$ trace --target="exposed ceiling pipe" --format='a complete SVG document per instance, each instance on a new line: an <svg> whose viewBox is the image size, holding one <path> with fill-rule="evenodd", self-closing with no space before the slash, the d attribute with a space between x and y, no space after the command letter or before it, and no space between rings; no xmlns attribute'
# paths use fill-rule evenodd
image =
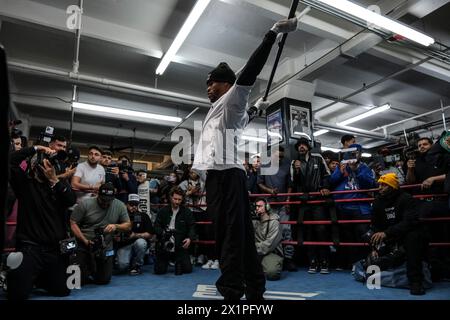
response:
<svg viewBox="0 0 450 320"><path fill-rule="evenodd" d="M104 90L142 96L169 102L202 107L210 107L210 102L206 99L184 94L132 84L130 83L103 78L74 73L50 68L37 66L19 62L9 61L8 64L9 69L19 73L30 74L66 82L80 86L90 87Z"/></svg>
<svg viewBox="0 0 450 320"><path fill-rule="evenodd" d="M415 63L412 63L400 70L392 74L380 79L353 92L341 98L334 99L333 98L334 102L321 107L314 111L316 113L325 109L335 104L340 102L345 103L345 100L360 93L397 76L414 68L436 57L429 55L424 58L420 60ZM277 84L272 90L273 93L283 87L286 83L295 78L299 77L306 69L314 66L314 64L329 55L333 54L333 52L337 50L340 52L345 44L352 40L356 36L367 29L363 29L363 30L346 40L335 48L327 52L305 67L283 81ZM321 10L324 8L319 8L308 0L304 1L300 1L308 5L310 5L315 8L326 12L330 14L337 15L351 22L356 23L352 19L342 16L338 13L327 10ZM445 53L450 50L448 47L442 52Z"/></svg>
<svg viewBox="0 0 450 320"><path fill-rule="evenodd" d="M373 138L373 139L389 141L389 142L393 142L397 143L399 141L399 137L397 137L387 134L378 133L370 131L357 128L349 128L338 126L328 124L319 122L315 122L314 124L314 128L325 129L335 132L341 133L356 134L362 137Z"/></svg>
<svg viewBox="0 0 450 320"><path fill-rule="evenodd" d="M381 129L385 129L389 127L394 126L419 118L424 117L431 114L439 112L442 112L443 118L444 120L445 118L445 116L444 111L450 108L450 106L443 107L443 106L439 109L431 111L418 115L405 119L392 123L379 127L378 127L375 129L373 131Z"/></svg>
<svg viewBox="0 0 450 320"><path fill-rule="evenodd" d="M404 73L430 60L432 58L430 57L426 57L414 63L410 64L402 69L382 78L368 85L363 86L363 87L348 94L341 98L339 98L332 102L315 110L315 113L319 112L345 100L374 87L386 81Z"/></svg>
<svg viewBox="0 0 450 320"><path fill-rule="evenodd" d="M416 126L405 130L406 133L410 133L415 131L427 129L433 127L444 127L442 119L440 119L431 122ZM448 122L450 121L450 117L446 117L444 121ZM395 134L399 132L397 132L392 133Z"/></svg>

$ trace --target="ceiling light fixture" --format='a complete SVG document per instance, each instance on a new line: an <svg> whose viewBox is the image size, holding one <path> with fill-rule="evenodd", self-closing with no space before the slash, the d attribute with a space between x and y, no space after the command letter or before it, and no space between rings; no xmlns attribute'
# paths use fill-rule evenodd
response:
<svg viewBox="0 0 450 320"><path fill-rule="evenodd" d="M92 111L100 113L105 113L130 117L137 119L143 118L153 120L158 120L181 123L182 118L144 112L125 109L116 108L96 105L90 104L85 103L73 102L73 108L83 110Z"/></svg>
<svg viewBox="0 0 450 320"><path fill-rule="evenodd" d="M377 26L377 27L385 29L423 45L428 46L434 43L436 41L427 35L413 29L394 20L374 12L347 0L316 0L361 19Z"/></svg>
<svg viewBox="0 0 450 320"><path fill-rule="evenodd" d="M346 120L338 123L337 124L341 126L347 126L347 125L358 121L374 115L385 111L390 109L390 105L389 103L382 106L374 108L371 110L366 112L359 115Z"/></svg>
<svg viewBox="0 0 450 320"><path fill-rule="evenodd" d="M315 134L312 134L316 137L324 134L329 132L330 131L326 129L323 129L319 130L313 133Z"/></svg>
<svg viewBox="0 0 450 320"><path fill-rule="evenodd" d="M179 49L189 34L208 5L211 0L198 0L189 15L185 22L172 43L169 49L163 57L159 65L156 70L156 75L162 75L170 63L174 58Z"/></svg>

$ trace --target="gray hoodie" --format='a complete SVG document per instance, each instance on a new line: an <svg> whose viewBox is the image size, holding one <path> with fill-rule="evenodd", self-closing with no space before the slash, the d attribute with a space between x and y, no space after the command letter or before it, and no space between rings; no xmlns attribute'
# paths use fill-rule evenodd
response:
<svg viewBox="0 0 450 320"><path fill-rule="evenodd" d="M273 252L283 257L283 250L281 242L282 240L282 235L281 226L279 222L279 215L277 214L270 213L268 219L263 221L259 220L254 220L253 223L255 231L255 239L256 247L258 255L266 255Z"/></svg>

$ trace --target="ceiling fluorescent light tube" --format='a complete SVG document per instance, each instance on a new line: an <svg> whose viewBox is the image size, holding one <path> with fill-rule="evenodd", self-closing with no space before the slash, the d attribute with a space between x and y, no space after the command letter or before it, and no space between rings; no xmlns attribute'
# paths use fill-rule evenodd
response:
<svg viewBox="0 0 450 320"><path fill-rule="evenodd" d="M385 29L409 39L425 46L429 46L435 42L435 40L427 35L413 29L394 20L374 12L347 0L317 0L330 6L359 18L377 26L377 27Z"/></svg>
<svg viewBox="0 0 450 320"><path fill-rule="evenodd" d="M263 142L267 142L267 139L266 138L262 138L250 136L242 135L242 137L240 137L244 140L251 141Z"/></svg>
<svg viewBox="0 0 450 320"><path fill-rule="evenodd" d="M321 151L331 151L335 153L339 153L341 150L341 149L329 147L323 146L321 146Z"/></svg>
<svg viewBox="0 0 450 320"><path fill-rule="evenodd" d="M83 110L92 111L100 113L105 113L125 116L137 119L143 118L153 120L158 120L181 123L182 118L144 112L110 107L96 105L76 102L73 102L73 108Z"/></svg>
<svg viewBox="0 0 450 320"><path fill-rule="evenodd" d="M324 134L329 132L330 131L326 129L323 129L319 130L313 133L315 134L312 134L316 137Z"/></svg>
<svg viewBox="0 0 450 320"><path fill-rule="evenodd" d="M162 75L170 63L174 58L179 49L189 34L208 5L211 0L198 0L189 15L179 32L172 43L169 49L163 57L159 65L156 70L156 75Z"/></svg>
<svg viewBox="0 0 450 320"><path fill-rule="evenodd" d="M371 110L366 112L359 115L346 120L338 123L337 124L341 126L346 126L349 124L353 123L371 116L385 111L390 109L390 104L385 104L385 105L378 107L374 108Z"/></svg>

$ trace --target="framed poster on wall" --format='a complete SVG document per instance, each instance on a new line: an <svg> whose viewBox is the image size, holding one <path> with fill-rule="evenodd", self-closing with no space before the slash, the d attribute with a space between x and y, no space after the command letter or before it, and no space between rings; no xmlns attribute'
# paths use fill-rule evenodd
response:
<svg viewBox="0 0 450 320"><path fill-rule="evenodd" d="M281 110L277 110L277 111L271 113L267 115L266 122L267 120L267 131L268 139L267 137L268 146L270 146L274 144L281 143L283 140L283 122L282 117Z"/></svg>
<svg viewBox="0 0 450 320"><path fill-rule="evenodd" d="M300 106L290 105L290 132L292 138L300 138L304 137L311 141L312 141L312 134L310 109Z"/></svg>

